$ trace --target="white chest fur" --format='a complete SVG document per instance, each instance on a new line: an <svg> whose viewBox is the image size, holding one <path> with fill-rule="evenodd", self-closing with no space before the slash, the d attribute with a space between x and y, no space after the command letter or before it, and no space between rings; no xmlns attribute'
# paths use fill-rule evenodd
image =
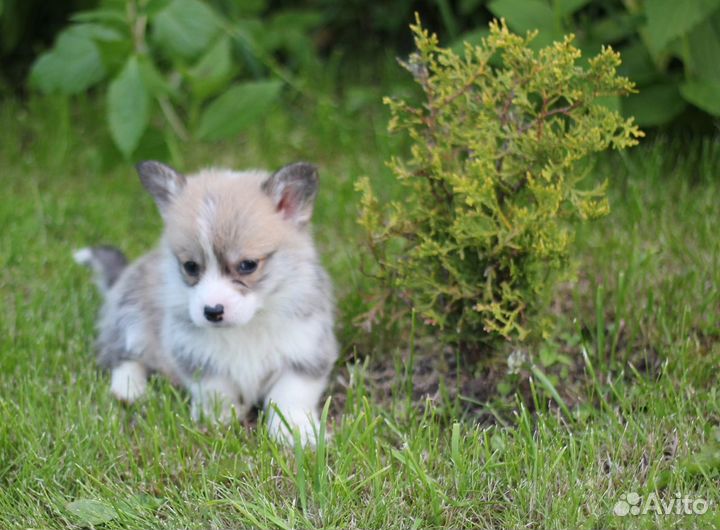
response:
<svg viewBox="0 0 720 530"><path fill-rule="evenodd" d="M163 344L190 378L201 374L229 378L236 386L246 403L254 403L262 398L274 376L293 363L301 364L314 354L323 332L323 321L317 318L300 319L261 313L245 326L213 329L195 328L185 322L170 317L166 319L163 331Z"/></svg>

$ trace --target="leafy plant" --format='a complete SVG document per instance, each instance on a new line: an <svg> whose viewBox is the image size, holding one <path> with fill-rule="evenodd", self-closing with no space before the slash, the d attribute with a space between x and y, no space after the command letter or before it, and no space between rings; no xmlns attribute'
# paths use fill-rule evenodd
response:
<svg viewBox="0 0 720 530"><path fill-rule="evenodd" d="M493 15L505 18L510 28L519 32L535 29L540 30L536 45L543 45L558 39L565 33L577 33L579 45L584 52L594 52L604 45L612 44L621 52L624 63L619 72L638 84L639 93L624 100L622 106L624 114L635 117L640 126L653 126L665 124L677 117L691 104L715 117L720 117L720 68L716 65L720 51L720 0L656 0L641 2L633 0L492 0L486 5Z"/></svg>
<svg viewBox="0 0 720 530"><path fill-rule="evenodd" d="M185 139L192 135L203 140L216 140L234 135L258 120L279 97L283 82L291 79L273 57L273 52L282 51L299 62L308 61L307 50L313 48L304 35L321 20L310 11L292 13L280 11L264 20L259 17L265 2L245 3L243 9L233 2L216 2L220 9L199 0L104 0L98 8L73 15L71 25L59 34L53 48L36 59L30 75L30 85L45 93L78 94L102 83L107 91L107 120L114 143L126 157L133 153L151 124L154 116L158 116L168 144L173 146L176 138ZM300 41L302 50L295 48Z"/></svg>
<svg viewBox="0 0 720 530"><path fill-rule="evenodd" d="M522 37L510 32L504 22L491 22L489 36L476 46L466 44L463 56L439 46L437 37L424 30L418 21L412 28L417 49L405 65L423 91L421 104L385 98L391 112L390 130L404 132L413 143L408 158L395 157L388 162L402 189L402 200L381 205L367 178L357 183L362 195L360 223L365 230L379 280L372 314L395 302L421 316L427 324L439 328L447 340L468 347L499 338L523 340L543 330L536 313L543 299L568 271L573 221L592 219L608 213L604 184L592 190L581 189L588 155L610 148L622 149L635 145L643 133L629 120L603 104L603 97L632 93L633 83L617 74L620 56L606 47L584 67L577 66L581 54L569 36L538 51L530 49L535 33Z"/></svg>

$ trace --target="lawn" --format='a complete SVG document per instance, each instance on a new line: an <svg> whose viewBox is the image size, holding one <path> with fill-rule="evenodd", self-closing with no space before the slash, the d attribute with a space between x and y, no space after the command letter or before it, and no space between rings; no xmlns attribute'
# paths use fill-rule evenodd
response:
<svg viewBox="0 0 720 530"><path fill-rule="evenodd" d="M314 160L321 168L321 189L315 220L317 239L336 286L340 309L338 328L344 355L332 387L327 424L332 440L316 451L280 449L253 423L211 428L191 421L186 394L157 379L143 401L127 408L110 399L107 375L96 370L93 354L94 320L100 301L87 272L72 263L72 249L99 242L115 243L135 258L157 241L161 222L150 197L144 193L129 162L108 162L109 139L92 118L99 110L91 100L72 108L56 100L32 100L27 108L8 103L0 107L0 184L0 293L3 309L0 318L0 528L274 527L523 527L542 528L719 527L720 401L717 388L720 336L720 141L711 139L684 142L654 137L626 154L599 158L593 178L609 177L612 215L579 230L576 247L577 279L562 286L548 311L557 319L557 331L515 376L502 362L477 368L473 396L455 390L456 379L440 380L427 398L414 391L423 364L416 358L442 349L431 340L378 341L353 325L369 281L362 273L354 181L367 174L390 195L394 193L383 161L403 143L385 133L386 114L369 94L359 94L352 104L319 101L278 109L240 140L215 146L186 145L175 155L184 171L210 164L270 168L298 159ZM635 491L642 498L676 502L668 514L614 515L614 506ZM684 498L710 503L705 514L685 514L676 509ZM163 156L149 146L147 156Z"/></svg>

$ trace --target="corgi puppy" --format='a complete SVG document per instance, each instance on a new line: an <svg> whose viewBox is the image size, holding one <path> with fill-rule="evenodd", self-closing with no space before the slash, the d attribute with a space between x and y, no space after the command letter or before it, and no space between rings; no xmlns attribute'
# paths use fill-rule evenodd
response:
<svg viewBox="0 0 720 530"><path fill-rule="evenodd" d="M303 443L314 443L317 430L319 401L339 351L334 332L334 306L330 279L321 265L309 227L318 185L318 174L314 165L301 162L286 166L275 172L208 169L187 177L161 162L149 161L136 165L142 184L154 198L164 221L164 231L159 246L129 265L120 250L104 246L81 249L75 253L75 260L92 268L105 300L99 316L97 346L99 364L111 372L111 393L124 402L134 402L145 392L149 373L161 373L190 391L193 419L205 416L225 422L236 416L242 418L253 405L264 405L269 432L282 441L293 442L293 429L298 429Z"/></svg>

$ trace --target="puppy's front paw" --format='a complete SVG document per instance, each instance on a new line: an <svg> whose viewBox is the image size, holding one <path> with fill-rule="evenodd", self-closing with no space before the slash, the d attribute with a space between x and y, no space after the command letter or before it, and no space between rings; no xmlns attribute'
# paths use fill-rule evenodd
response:
<svg viewBox="0 0 720 530"><path fill-rule="evenodd" d="M295 431L299 431L300 441L303 446L315 447L317 444L317 438L319 431L319 423L315 413L311 411L282 411L285 422L275 410L270 411L267 424L270 435L277 441L288 446L293 446L295 442Z"/></svg>
<svg viewBox="0 0 720 530"><path fill-rule="evenodd" d="M143 395L147 387L147 372L144 366L138 362L134 361L126 361L113 368L111 376L111 392L116 399L128 403L132 403Z"/></svg>

